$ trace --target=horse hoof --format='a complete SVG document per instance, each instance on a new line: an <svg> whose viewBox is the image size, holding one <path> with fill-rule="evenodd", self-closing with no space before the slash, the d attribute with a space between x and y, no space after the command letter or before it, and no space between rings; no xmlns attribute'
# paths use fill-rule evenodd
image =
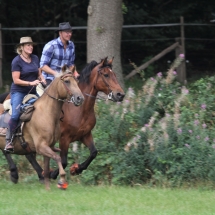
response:
<svg viewBox="0 0 215 215"><path fill-rule="evenodd" d="M39 181L42 185L43 184L45 183L44 179L39 179Z"/></svg>
<svg viewBox="0 0 215 215"><path fill-rule="evenodd" d="M79 169L79 165L76 163L74 164L70 167L70 174L74 176L75 175L77 175L77 170Z"/></svg>
<svg viewBox="0 0 215 215"><path fill-rule="evenodd" d="M68 183L67 182L63 182L59 181L57 185L58 188L64 190L66 190L68 186Z"/></svg>
<svg viewBox="0 0 215 215"><path fill-rule="evenodd" d="M19 183L18 182L18 178L13 178L15 177L10 176L10 180L15 184Z"/></svg>

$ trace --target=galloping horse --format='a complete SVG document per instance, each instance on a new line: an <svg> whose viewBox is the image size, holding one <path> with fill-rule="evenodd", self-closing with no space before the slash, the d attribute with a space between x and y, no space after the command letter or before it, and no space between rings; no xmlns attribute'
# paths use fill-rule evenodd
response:
<svg viewBox="0 0 215 215"><path fill-rule="evenodd" d="M60 173L60 178L59 183L62 187L66 188L66 181L65 177L66 173L63 169L60 156L54 152L55 148L54 147L55 143L59 140L60 134L60 119L61 115L62 107L65 102L73 102L76 106L81 105L84 100L83 94L82 94L72 73L68 72L65 67L63 67L61 76L55 78L55 79L45 91L43 95L34 103L35 109L32 116L31 121L24 123L22 130L23 136L25 140L28 144L30 150L23 149L17 137L14 138L14 153L21 155L31 154L35 152L44 156L44 169L45 185L46 189L50 189L49 178L49 162L50 158L54 159L57 163ZM0 137L0 148L4 153L8 161L12 160L9 153L8 154L3 151L5 146L5 137Z"/></svg>
<svg viewBox="0 0 215 215"><path fill-rule="evenodd" d="M93 61L84 68L79 78L79 83L78 85L85 97L85 101L83 105L76 108L72 105L68 103L64 104L62 109L64 113L63 121L60 124L60 129L61 135L60 139L59 146L61 150L60 154L62 161L63 168L66 168L67 164L67 158L69 146L70 143L76 141L80 141L88 147L90 151L90 155L87 160L80 164L75 164L70 168L70 172L72 175L79 174L88 167L97 154L97 150L94 143L92 134L92 130L96 123L96 119L94 110L94 106L97 95L99 90L108 95L108 99L112 100L114 102L118 102L122 101L125 95L124 92L118 82L115 74L112 70L112 63L113 59L108 61L106 57L99 63ZM59 173L58 169L52 172L51 172L50 176L52 179L56 179Z"/></svg>

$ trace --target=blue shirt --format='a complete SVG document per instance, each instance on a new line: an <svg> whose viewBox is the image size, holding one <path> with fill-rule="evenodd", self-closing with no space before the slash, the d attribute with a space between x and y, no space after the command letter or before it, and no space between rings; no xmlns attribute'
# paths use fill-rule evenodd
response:
<svg viewBox="0 0 215 215"><path fill-rule="evenodd" d="M20 72L20 79L26 81L31 82L36 80L37 79L38 79L39 58L35 55L31 54L31 62L29 63L25 62L18 54L13 60L11 66L11 72L18 71ZM35 88L34 86L32 90L32 86L24 86L18 85L13 82L11 86L11 88L10 92L20 92L28 94L31 89L31 91L32 94L36 94L36 86Z"/></svg>
<svg viewBox="0 0 215 215"><path fill-rule="evenodd" d="M68 44L65 51L64 46L59 36L58 38L53 40L49 42L44 46L40 62L40 67L42 67L45 65L49 66L52 70L59 72L64 65L66 65L69 67L73 65L74 65L75 55L75 47L73 42L72 41L68 41ZM50 74L48 74L44 71L43 70L42 74L46 80L47 79L53 80L54 78L54 76Z"/></svg>

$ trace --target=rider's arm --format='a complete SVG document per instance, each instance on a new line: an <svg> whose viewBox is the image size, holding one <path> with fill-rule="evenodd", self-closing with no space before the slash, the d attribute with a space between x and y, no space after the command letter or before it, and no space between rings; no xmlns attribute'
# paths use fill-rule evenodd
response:
<svg viewBox="0 0 215 215"><path fill-rule="evenodd" d="M13 71L12 74L12 76L14 84L24 86L33 86L38 85L40 81L39 80L31 81L33 82L25 81L20 79L20 71Z"/></svg>
<svg viewBox="0 0 215 215"><path fill-rule="evenodd" d="M50 68L50 64L52 59L54 50L54 46L49 44L49 43L45 45L43 51L42 50L42 55L40 61L40 66L41 70L47 73L48 74L54 75L54 76L56 75L56 71L54 71L54 70Z"/></svg>
<svg viewBox="0 0 215 215"><path fill-rule="evenodd" d="M57 72L51 69L48 65L45 65L41 67L42 71L45 71L47 73L55 76Z"/></svg>

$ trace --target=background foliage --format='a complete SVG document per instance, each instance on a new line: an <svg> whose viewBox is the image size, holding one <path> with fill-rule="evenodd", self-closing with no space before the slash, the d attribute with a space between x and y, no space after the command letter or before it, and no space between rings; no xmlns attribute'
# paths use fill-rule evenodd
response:
<svg viewBox="0 0 215 215"><path fill-rule="evenodd" d="M78 0L60 0L35 1L19 0L15 1L11 0L0 0L0 22L3 27L57 27L59 22L70 21L72 26L87 26L87 7L90 1ZM210 24L210 20L214 18L211 14L215 7L215 2L210 0L205 3L201 0L193 1L189 0L175 1L150 0L145 1L137 0L131 1L123 0L124 25L177 23L180 23L180 16L184 16L185 23ZM129 62L129 59L139 65L157 54L175 42L175 38L180 36L180 26L175 27L137 28L123 28L122 34L121 53L124 76L133 69ZM213 74L215 64L213 60L215 58L214 41L215 30L214 25L208 26L186 26L185 29L186 60L188 60L187 69L188 78L196 76L201 76L205 74ZM6 81L11 79L9 74L11 61L15 55L14 51L14 47L18 42L20 37L24 35L32 36L33 40L39 43L34 52L40 57L44 44L57 36L54 32L49 30L39 31L24 30L10 31L5 30L2 32L3 40L3 63L4 69L2 78ZM83 68L86 62L86 30L74 30L73 39L76 45L76 64L79 71ZM161 70L165 70L168 66L167 61L174 61L175 55L173 51L160 60L154 63L154 75Z"/></svg>
<svg viewBox="0 0 215 215"><path fill-rule="evenodd" d="M208 181L214 182L215 175L214 162L215 155L214 120L215 115L214 108L214 85L215 81L214 70L214 37L215 33L214 26L185 27L186 45L186 60L190 60L187 66L188 78L192 78L188 86L182 86L175 81L175 73L171 70L165 71L168 66L167 60L173 62L175 53L170 53L152 65L145 71L126 83L128 88L124 103L97 102L96 106L97 116L97 124L93 132L96 145L99 151L97 158L83 174L71 179L86 184L121 184L132 185L145 183L175 186L185 182ZM1 0L0 5L0 21L3 27L20 27L57 26L59 22L67 20L74 26L87 26L87 12L88 1L53 1ZM195 1L164 1L158 0L142 1L138 0L130 1L125 0L123 5L124 17L124 25L141 24L172 23L178 23L180 16L184 16L186 23L208 23L213 17L211 16L212 8L215 8L215 2L210 0L206 4L199 0ZM139 65L151 58L167 47L175 42L175 38L180 36L180 27L161 27L159 28L127 28L123 29L121 48L122 60L125 76L133 67L129 60ZM45 43L57 35L51 31L3 31L4 59L4 81L10 81L10 63L15 54L13 50L20 37L24 35L32 36L34 41L39 42L35 52L39 57ZM76 64L80 70L85 64L86 60L86 30L75 30L73 37L76 47ZM74 151L73 145L71 145L69 161L83 162L90 153L83 145L78 145L78 150ZM21 173L28 173L30 178L34 173L25 158L14 156ZM6 160L0 154L0 176L4 177L7 170ZM42 158L38 157L40 163ZM195 76L199 77L196 81Z"/></svg>
<svg viewBox="0 0 215 215"><path fill-rule="evenodd" d="M97 119L97 123L93 133L95 143L99 152L96 158L87 169L80 175L75 177L71 177L71 180L85 184L96 185L100 184L131 185L143 184L167 186L180 186L185 183L190 183L194 184L199 182L210 183L214 184L215 174L215 131L214 127L215 119L215 106L214 102L215 86L215 76L202 78L185 87L180 85L175 79L177 74L173 69L175 64L179 64L183 58L180 57L175 60L170 69L166 72L159 72L154 76L146 79L142 82L143 86L141 90L134 90L131 86L126 93L126 97L122 103L115 103L107 101L98 100L95 107ZM89 150L82 144L76 142L71 144L69 152L69 165L75 162L82 163L89 155ZM16 161L22 178L32 178L36 179L37 177L25 158L13 155ZM0 164L1 168L0 177L4 177L7 170L6 160L1 154ZM52 161L51 166L56 169L56 163ZM37 158L42 165L42 159L39 155Z"/></svg>

